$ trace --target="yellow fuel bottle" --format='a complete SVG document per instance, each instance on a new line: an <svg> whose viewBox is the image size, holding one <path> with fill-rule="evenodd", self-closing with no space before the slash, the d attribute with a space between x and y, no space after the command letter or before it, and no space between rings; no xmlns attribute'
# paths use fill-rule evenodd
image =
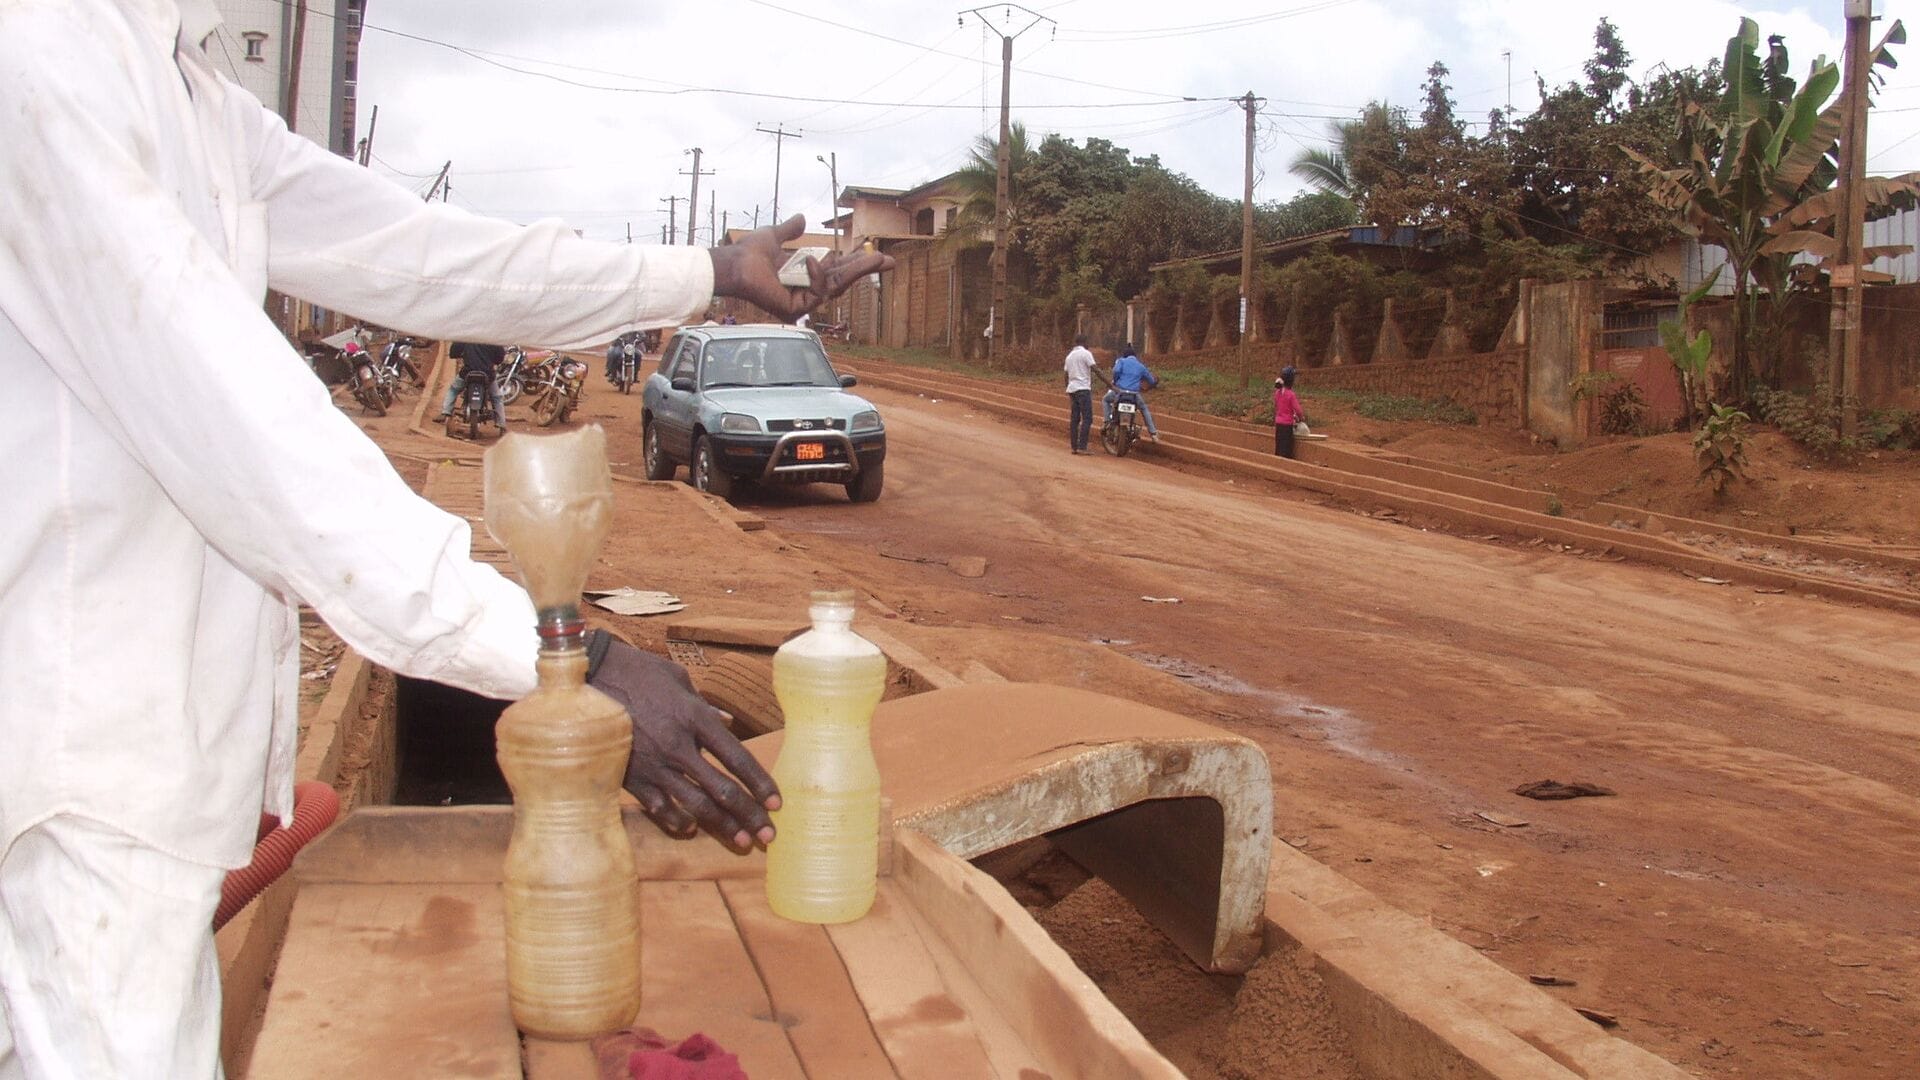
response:
<svg viewBox="0 0 1920 1080"><path fill-rule="evenodd" d="M870 741L871 716L884 691L888 663L880 650L851 629L855 601L851 592L814 592L809 610L812 628L781 646L774 657L774 689L785 716L784 740L772 774L781 791L782 807L772 814L777 836L767 849L767 895L773 912L797 922L824 924L856 921L870 910L876 893L880 797L879 776Z"/></svg>

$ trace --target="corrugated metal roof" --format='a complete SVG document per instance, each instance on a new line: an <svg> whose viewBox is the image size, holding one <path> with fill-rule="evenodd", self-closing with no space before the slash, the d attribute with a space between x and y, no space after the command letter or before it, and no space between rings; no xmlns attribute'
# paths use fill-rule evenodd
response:
<svg viewBox="0 0 1920 1080"><path fill-rule="evenodd" d="M1864 242L1868 247L1904 245L1909 249L1900 256L1878 259L1869 264L1869 269L1892 274L1896 283L1910 284L1920 280L1920 252L1915 252L1915 245L1920 242L1920 209L1900 212L1865 225ZM1724 248L1689 239L1685 243L1684 271L1679 291L1686 293L1699 286L1715 269L1727 265ZM1723 270L1710 295L1727 296L1733 293L1731 270ZM1794 261L1801 263L1811 263L1818 260L1803 254Z"/></svg>

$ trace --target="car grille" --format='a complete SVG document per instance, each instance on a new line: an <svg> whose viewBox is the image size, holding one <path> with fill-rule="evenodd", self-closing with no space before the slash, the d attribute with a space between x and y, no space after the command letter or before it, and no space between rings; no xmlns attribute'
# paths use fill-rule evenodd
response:
<svg viewBox="0 0 1920 1080"><path fill-rule="evenodd" d="M822 430L831 430L842 431L846 430L848 423L845 419L790 419L786 420L765 420L766 428L769 432L782 433L791 431Z"/></svg>

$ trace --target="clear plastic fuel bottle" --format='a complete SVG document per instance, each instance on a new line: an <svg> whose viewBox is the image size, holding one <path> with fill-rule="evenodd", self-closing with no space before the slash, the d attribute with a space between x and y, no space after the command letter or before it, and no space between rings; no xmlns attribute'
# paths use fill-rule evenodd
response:
<svg viewBox="0 0 1920 1080"><path fill-rule="evenodd" d="M850 922L863 917L872 906L876 890L880 793L878 771L869 740L872 713L884 691L887 667L883 652L851 629L855 601L851 592L815 592L809 610L813 628L783 645L774 657L774 689L785 716L784 742L772 773L781 790L782 808L772 814L777 834L767 854L767 893L773 912L794 921L819 924Z"/></svg>
<svg viewBox="0 0 1920 1080"><path fill-rule="evenodd" d="M612 484L602 429L590 427L560 436L507 435L485 455L486 525L511 553L534 604L539 640L536 691L507 708L496 728L497 758L514 795L514 823L503 874L509 1002L516 1025L525 1033L552 1039L580 1040L620 1029L630 1023L640 1004L640 950L635 864L617 800L631 745L631 724L622 705L585 682L587 662L578 598L590 566L611 526Z"/></svg>

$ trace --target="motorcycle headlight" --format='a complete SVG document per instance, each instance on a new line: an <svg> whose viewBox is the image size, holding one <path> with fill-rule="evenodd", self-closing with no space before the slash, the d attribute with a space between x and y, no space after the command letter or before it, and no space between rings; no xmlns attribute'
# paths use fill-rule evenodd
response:
<svg viewBox="0 0 1920 1080"><path fill-rule="evenodd" d="M850 424L850 433L862 433L879 431L883 427L879 413L874 410L866 410L855 414L852 418Z"/></svg>
<svg viewBox="0 0 1920 1080"><path fill-rule="evenodd" d="M720 419L720 431L724 433L758 433L762 431L762 426L759 419L748 414L726 413Z"/></svg>

